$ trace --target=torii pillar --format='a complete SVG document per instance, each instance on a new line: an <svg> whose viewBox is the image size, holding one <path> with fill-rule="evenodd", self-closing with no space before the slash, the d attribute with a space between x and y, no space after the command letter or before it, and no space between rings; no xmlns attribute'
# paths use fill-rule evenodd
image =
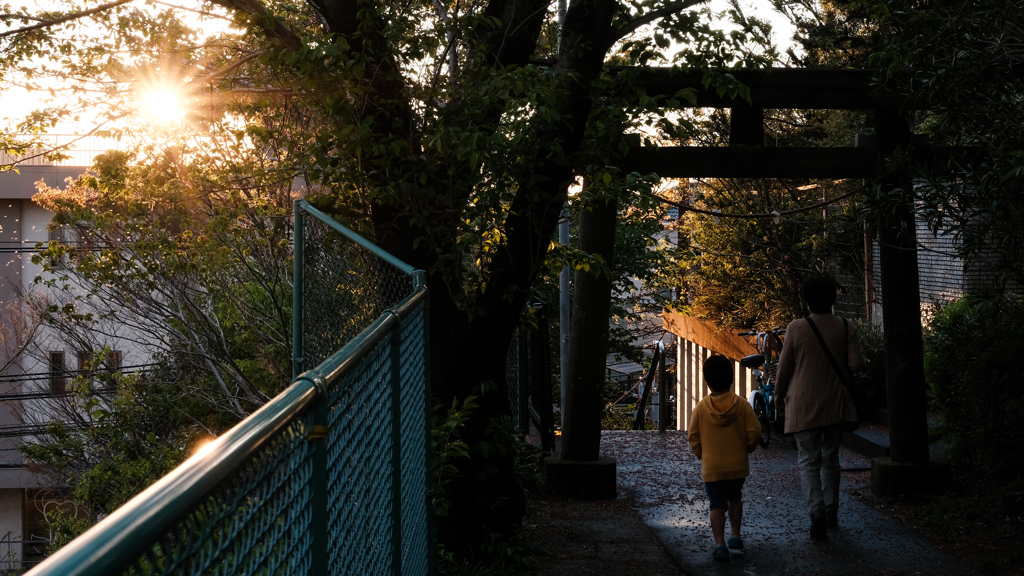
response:
<svg viewBox="0 0 1024 576"><path fill-rule="evenodd" d="M912 178L906 169L899 166L897 155L911 153L911 132L905 119L893 109L875 109L875 120L879 154L883 162L891 161L895 169L880 181L882 196L879 200L879 247L881 274L890 456L872 460L871 489L878 496L933 491L948 484L950 473L948 465L930 463L928 447L926 406L916 232Z"/></svg>

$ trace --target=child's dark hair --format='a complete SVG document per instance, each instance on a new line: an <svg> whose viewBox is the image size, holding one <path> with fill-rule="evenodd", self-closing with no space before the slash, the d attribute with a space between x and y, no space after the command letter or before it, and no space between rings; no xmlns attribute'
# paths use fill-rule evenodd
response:
<svg viewBox="0 0 1024 576"><path fill-rule="evenodd" d="M706 360L703 365L703 376L710 389L715 392L723 392L729 389L733 381L733 367L731 362L728 358L718 355L713 355Z"/></svg>
<svg viewBox="0 0 1024 576"><path fill-rule="evenodd" d="M832 306L836 303L836 286L834 281L827 277L818 275L810 278L805 281L802 287L801 294L811 313L826 314L831 313Z"/></svg>

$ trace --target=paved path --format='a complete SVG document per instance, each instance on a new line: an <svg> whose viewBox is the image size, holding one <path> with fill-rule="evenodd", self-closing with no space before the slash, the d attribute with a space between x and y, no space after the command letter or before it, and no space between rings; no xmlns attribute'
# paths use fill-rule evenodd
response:
<svg viewBox="0 0 1024 576"><path fill-rule="evenodd" d="M691 454L684 432L632 432L603 431L602 454L616 458L619 487L633 496L634 505L662 543L690 575L723 574L804 576L809 575L969 575L973 570L929 540L869 505L869 461L844 449L841 456L844 467L838 529L830 530L827 541L814 541L809 538L809 520L803 508L794 448L774 441L768 449L757 449L751 456L751 474L744 487L745 509L742 534L746 545L745 555L733 555L731 562L715 562L711 557L713 542L708 521L708 504L700 473L700 462Z"/></svg>

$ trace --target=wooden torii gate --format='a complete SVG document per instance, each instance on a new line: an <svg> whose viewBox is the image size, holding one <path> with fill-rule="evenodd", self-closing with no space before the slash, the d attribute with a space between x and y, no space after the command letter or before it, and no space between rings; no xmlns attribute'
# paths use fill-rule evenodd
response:
<svg viewBox="0 0 1024 576"><path fill-rule="evenodd" d="M740 70L729 73L749 88L751 102L720 96L713 90L702 89L703 73L653 68L640 72L638 82L650 93L672 95L685 88L696 88L696 103L685 107L731 108L729 147L637 147L630 150L620 168L672 178L704 177L723 178L876 178L884 191L913 190L910 174L885 164L899 150L914 153L913 159L931 162L948 158L950 151L923 146L913 147L910 127L900 112L900 101L875 86L871 70L803 69ZM905 196L879 229L879 241L890 443L890 457L875 459L872 464L872 490L879 495L918 492L938 487L948 482L948 467L929 462L917 250L912 201ZM856 147L823 148L765 147L764 109L847 109L874 110L875 136L859 139Z"/></svg>

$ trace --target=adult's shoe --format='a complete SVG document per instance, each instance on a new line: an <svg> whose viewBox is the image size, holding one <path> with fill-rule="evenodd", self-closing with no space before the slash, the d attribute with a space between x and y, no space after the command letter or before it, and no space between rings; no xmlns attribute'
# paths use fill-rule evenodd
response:
<svg viewBox="0 0 1024 576"><path fill-rule="evenodd" d="M826 527L826 516L824 511L818 511L811 515L811 521L810 536L814 539L823 539L827 536Z"/></svg>

